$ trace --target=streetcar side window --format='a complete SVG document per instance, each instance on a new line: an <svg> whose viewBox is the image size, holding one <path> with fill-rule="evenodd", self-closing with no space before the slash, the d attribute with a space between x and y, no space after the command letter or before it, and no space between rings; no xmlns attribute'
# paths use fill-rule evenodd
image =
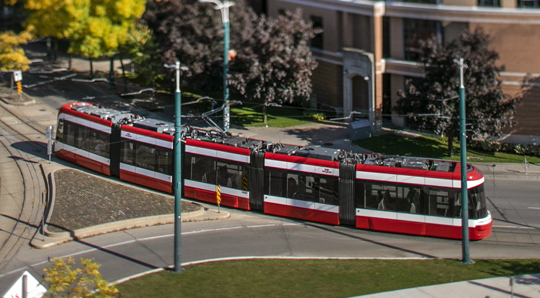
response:
<svg viewBox="0 0 540 298"><path fill-rule="evenodd" d="M293 199L319 203L326 204L338 205L338 185L339 181L337 177L331 177L319 175L312 175L299 172L293 172L274 169L268 169L265 174L266 186L265 184L266 193L270 195L290 198Z"/></svg>
<svg viewBox="0 0 540 298"><path fill-rule="evenodd" d="M421 209L421 205L423 205L423 201L422 199L423 195L423 191L421 188L412 186L399 186L397 188L395 205L398 212L403 212L415 214L422 214Z"/></svg>
<svg viewBox="0 0 540 298"><path fill-rule="evenodd" d="M157 151L158 156L157 165L157 171L164 174L168 175L172 175L172 150L164 148L159 148L158 146Z"/></svg>
<svg viewBox="0 0 540 298"><path fill-rule="evenodd" d="M228 162L222 161L218 161L216 164L218 171L217 179L220 186L223 186L236 189L242 189L243 177L246 176L247 178L247 170L245 166L239 163L227 161Z"/></svg>
<svg viewBox="0 0 540 298"><path fill-rule="evenodd" d="M56 140L60 142L63 142L64 138L64 121L63 119L59 119L58 121L57 128L56 136Z"/></svg>
<svg viewBox="0 0 540 298"><path fill-rule="evenodd" d="M186 154L185 160L185 167L184 171L185 175L185 179L214 184L216 184L215 176L215 161L211 158L203 156L199 156L191 154Z"/></svg>
<svg viewBox="0 0 540 298"><path fill-rule="evenodd" d="M396 187L394 184L372 183L363 183L357 180L356 182L356 207L358 208L375 209L383 211L396 211Z"/></svg>
<svg viewBox="0 0 540 298"><path fill-rule="evenodd" d="M187 179L236 189L242 189L247 190L247 180L248 172L247 165L245 164L232 161L220 160L204 156L200 156L193 154L186 154L184 171L185 179Z"/></svg>
<svg viewBox="0 0 540 298"><path fill-rule="evenodd" d="M435 216L450 217L454 217L456 206L451 199L447 191L436 190L430 189L428 193L429 199L428 205L429 215Z"/></svg>
<svg viewBox="0 0 540 298"><path fill-rule="evenodd" d="M154 147L155 146L139 143L137 144L136 155L136 166L139 167L153 171L155 171L156 157L156 151Z"/></svg>
<svg viewBox="0 0 540 298"><path fill-rule="evenodd" d="M287 197L292 197L293 191L297 186L297 181L293 176L289 177L291 175L298 176L287 172L275 169L268 169L265 173L265 193L272 196Z"/></svg>
<svg viewBox="0 0 540 298"><path fill-rule="evenodd" d="M287 179L286 177L287 185L286 197L291 198L296 198L300 188L299 185L299 176L296 174L291 173L287 173Z"/></svg>
<svg viewBox="0 0 540 298"><path fill-rule="evenodd" d="M338 186L338 178L332 177L323 177L315 179L315 188L318 192L319 196L319 202L328 204L337 205L338 203L338 192L337 194Z"/></svg>
<svg viewBox="0 0 540 298"><path fill-rule="evenodd" d="M65 123L67 134L66 140L66 144L70 145L71 146L75 146L75 139L77 132L77 125L71 122L67 121Z"/></svg>
<svg viewBox="0 0 540 298"><path fill-rule="evenodd" d="M130 141L124 141L124 143L122 147L121 148L121 162L130 165L134 165L134 154L135 152L134 147L134 143Z"/></svg>
<svg viewBox="0 0 540 298"><path fill-rule="evenodd" d="M76 141L75 146L82 149L86 151L91 151L90 148L88 138L88 130L85 126L76 125L77 127Z"/></svg>
<svg viewBox="0 0 540 298"><path fill-rule="evenodd" d="M86 150L109 159L109 141L108 139L109 135L103 132L94 129L86 128L88 136L85 142L86 146L85 150Z"/></svg>

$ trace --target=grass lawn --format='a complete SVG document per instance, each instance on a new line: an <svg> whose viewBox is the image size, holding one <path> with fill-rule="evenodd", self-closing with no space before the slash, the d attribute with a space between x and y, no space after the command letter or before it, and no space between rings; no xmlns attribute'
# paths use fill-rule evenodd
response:
<svg viewBox="0 0 540 298"><path fill-rule="evenodd" d="M287 127L315 122L312 118L306 117L303 115L302 111L292 107L267 107L267 124L263 124L262 106L256 106L252 107L246 106L235 106L231 108L231 123L235 125L257 127L268 125L270 127ZM274 116L279 115L281 116Z"/></svg>
<svg viewBox="0 0 540 298"><path fill-rule="evenodd" d="M460 157L460 153L459 144L454 143L454 157L447 157L447 143L434 138L426 137L420 137L414 138L404 137L392 134L385 134L383 135L363 140L353 141L356 145L378 153L391 155L412 156L424 157L459 161ZM521 163L526 157L528 162L535 163L540 163L540 157L527 156L497 152L485 152L468 149L467 156L472 158L468 162L504 162Z"/></svg>
<svg viewBox="0 0 540 298"><path fill-rule="evenodd" d="M457 281L540 272L540 260L478 260L472 265L464 265L455 260L248 260L210 263L186 267L186 272L177 274L166 271L146 276L118 285L122 297L296 297L346 297Z"/></svg>

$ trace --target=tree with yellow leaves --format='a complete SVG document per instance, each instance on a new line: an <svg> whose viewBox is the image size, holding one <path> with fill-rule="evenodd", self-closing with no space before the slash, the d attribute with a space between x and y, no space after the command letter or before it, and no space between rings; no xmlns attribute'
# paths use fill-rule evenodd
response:
<svg viewBox="0 0 540 298"><path fill-rule="evenodd" d="M119 293L116 287L109 285L102 277L98 270L101 265L90 259L81 258L82 268L72 269L75 265L75 261L72 257L64 258L54 258L47 269L44 269L46 275L44 279L44 286L48 289L45 297L97 297L101 298L118 297Z"/></svg>
<svg viewBox="0 0 540 298"><path fill-rule="evenodd" d="M72 43L69 51L83 56L92 59L105 55L111 56L123 45L128 41L131 32L137 30L136 24L144 12L146 5L146 0L90 0L91 3L89 12L89 16L84 25L71 35Z"/></svg>
<svg viewBox="0 0 540 298"><path fill-rule="evenodd" d="M24 1L24 7L29 13L28 17L25 23L27 30L38 37L52 37L54 42L54 54L53 58L56 59L57 47L57 39L71 38L85 26L85 22L89 16L91 4L91 0L73 0L69 1L63 0L11 0L14 1Z"/></svg>
<svg viewBox="0 0 540 298"><path fill-rule="evenodd" d="M20 1L25 1L25 8L30 12L26 24L28 30L37 36L44 37L65 38L72 41L68 52L92 59L105 55L113 55L119 47L127 42L130 32L137 29L136 24L144 12L146 5L146 0L9 0L13 2Z"/></svg>
<svg viewBox="0 0 540 298"><path fill-rule="evenodd" d="M19 34L15 34L15 33L11 31L7 31L0 34L0 70L4 71L9 70L20 70L25 71L29 69L30 61L26 56L23 49L19 46L22 44L26 44L29 39L31 39L31 35L27 32L23 32Z"/></svg>

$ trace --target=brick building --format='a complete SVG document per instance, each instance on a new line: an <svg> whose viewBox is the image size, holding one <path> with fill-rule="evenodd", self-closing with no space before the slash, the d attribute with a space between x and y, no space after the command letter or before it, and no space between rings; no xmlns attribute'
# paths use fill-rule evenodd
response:
<svg viewBox="0 0 540 298"><path fill-rule="evenodd" d="M518 95L524 86L529 89L517 109L516 118L519 124L506 132L513 134L507 141L536 143L536 135L540 136L536 118L540 113L540 13L540 0L426 0L394 2L355 0L252 0L251 3L255 9L270 16L276 16L286 10L303 9L305 19L313 22L314 26L323 28L324 32L312 40L312 50L319 63L312 78L314 89L311 106L331 108L346 116L352 111L360 111L371 121L373 132L380 129L383 118L398 126L403 125L403 119L392 114L390 110L397 100L397 91L404 88L405 78L422 76L422 71L418 64L419 40L436 35L446 43L450 42L463 30L473 30L480 26L491 36L492 46L500 55L499 63L507 67L500 77L503 84L503 91L511 96Z"/></svg>

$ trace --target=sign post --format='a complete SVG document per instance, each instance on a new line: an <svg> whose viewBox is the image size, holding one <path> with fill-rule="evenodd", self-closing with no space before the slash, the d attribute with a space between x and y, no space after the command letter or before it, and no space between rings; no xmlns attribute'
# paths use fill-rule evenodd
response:
<svg viewBox="0 0 540 298"><path fill-rule="evenodd" d="M220 185L217 185L216 190L216 196L218 208L218 213L220 213L220 204L221 200Z"/></svg>
<svg viewBox="0 0 540 298"><path fill-rule="evenodd" d="M22 87L21 83L22 79L22 71L20 70L16 70L18 71L13 71L12 83L11 90L13 89L13 82L15 82L16 83L17 91L19 95L20 99L22 96Z"/></svg>
<svg viewBox="0 0 540 298"><path fill-rule="evenodd" d="M52 152L52 146L53 130L53 126L48 126L46 129L47 146L47 154L49 158L49 164L50 164Z"/></svg>

